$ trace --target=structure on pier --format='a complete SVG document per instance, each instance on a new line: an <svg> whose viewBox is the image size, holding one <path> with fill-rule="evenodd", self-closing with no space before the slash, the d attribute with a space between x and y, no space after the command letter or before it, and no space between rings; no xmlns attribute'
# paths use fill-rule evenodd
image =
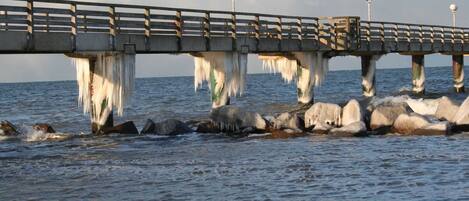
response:
<svg viewBox="0 0 469 201"><path fill-rule="evenodd" d="M86 2L55 0L5 0L0 3L0 54L62 53L72 57L79 57L109 53L116 55L125 54L160 54L167 53L176 54L189 53L195 57L197 79L195 84L199 86L204 80L209 82L212 93L213 106L218 107L229 103L229 97L242 92L247 61L246 54L258 54L269 68L279 71L287 81L295 79L298 86L298 102L303 103L313 102L313 87L319 85L327 69L328 60L333 57L351 55L361 57L362 62L363 92L366 97L376 95L375 82L376 63L383 54L394 53L412 56L413 90L417 93L425 93L425 84L424 55L437 53L452 56L455 92L464 92L464 54L469 54L469 28L388 22L362 21L357 17L329 17L323 18L275 15L254 13L217 11Z"/></svg>

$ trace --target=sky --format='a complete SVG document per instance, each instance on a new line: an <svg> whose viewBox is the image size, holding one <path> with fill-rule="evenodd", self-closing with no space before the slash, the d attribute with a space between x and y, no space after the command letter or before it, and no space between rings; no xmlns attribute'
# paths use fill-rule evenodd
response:
<svg viewBox="0 0 469 201"><path fill-rule="evenodd" d="M454 3L458 4L457 26L469 27L469 11L469 0L374 0L373 7L373 20L382 21L445 25L451 25L451 15L449 11L449 4ZM237 11L317 17L322 16L359 16L363 19L367 19L367 5L366 0L236 0ZM63 55L57 54L43 54L25 55L0 55L0 83L41 81L74 80L76 75L70 59ZM187 55L165 55L154 54L150 55L137 55L137 77L193 76L193 59ZM231 0L99 0L99 2L108 3L120 3L156 6L189 8L219 10L231 10ZM410 57L396 54L390 54L381 58L378 62L378 68L409 68L411 61ZM348 57L333 57L330 66L331 70L355 70L360 69L360 61L358 57L346 56ZM426 56L426 66L451 66L451 56L433 54ZM249 55L248 73L264 73L259 60L253 55ZM98 0L81 0L94 2ZM2 2L11 0L1 0Z"/></svg>

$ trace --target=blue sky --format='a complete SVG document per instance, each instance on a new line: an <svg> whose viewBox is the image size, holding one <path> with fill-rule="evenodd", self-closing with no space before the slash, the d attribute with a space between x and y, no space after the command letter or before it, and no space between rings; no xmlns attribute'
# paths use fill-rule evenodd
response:
<svg viewBox="0 0 469 201"><path fill-rule="evenodd" d="M469 1L459 0L374 0L373 13L374 20L444 25L450 25L452 19L448 8L451 2L459 5L457 20L458 26L469 27L469 11ZM359 16L366 20L367 8L366 0L290 0L286 1L272 0L237 0L237 7L238 11L308 16ZM47 81L52 80L74 80L76 75L69 59L63 55L0 55L0 83L9 82ZM187 55L137 55L137 77L182 76L193 75L193 59ZM177 7L222 10L231 10L231 0L99 0L100 2L113 3L123 3L170 7ZM378 68L410 68L410 57L395 54L391 54L383 57L378 63ZM331 60L331 70L360 69L360 59L356 57L337 57ZM451 66L451 56L437 55L427 55L426 60L426 66ZM262 73L261 64L253 54L249 59L249 73Z"/></svg>

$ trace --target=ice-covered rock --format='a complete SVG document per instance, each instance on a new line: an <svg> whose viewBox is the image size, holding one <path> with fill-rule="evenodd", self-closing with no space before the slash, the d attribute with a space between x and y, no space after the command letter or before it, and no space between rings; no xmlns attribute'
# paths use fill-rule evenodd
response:
<svg viewBox="0 0 469 201"><path fill-rule="evenodd" d="M412 113L410 114L400 114L396 119L393 125L392 131L397 133L404 134L413 134L414 131L418 129L423 128L429 125L430 125L430 121L428 119L421 115L416 113Z"/></svg>
<svg viewBox="0 0 469 201"><path fill-rule="evenodd" d="M249 127L255 128L257 130L266 130L267 124L260 114L253 112L249 112L233 106L224 106L219 108L213 109L210 115L210 119L216 124L217 124L220 130L228 132L238 132L243 130Z"/></svg>
<svg viewBox="0 0 469 201"><path fill-rule="evenodd" d="M407 95L403 95L401 96L390 96L382 98L377 97L373 97L369 104L367 108L367 110L371 112L375 110L376 108L386 106L401 106L408 107L407 100L411 98Z"/></svg>
<svg viewBox="0 0 469 201"><path fill-rule="evenodd" d="M379 106L372 112L370 122L370 126L372 130L377 130L379 129L391 127L394 123L394 122L398 117L399 115L407 113L409 109L403 105L399 104L397 105L383 106Z"/></svg>
<svg viewBox="0 0 469 201"><path fill-rule="evenodd" d="M450 99L447 97L445 96L441 98L437 110L435 114L435 117L441 120L450 121L452 121L455 115L458 111L459 110L459 106Z"/></svg>
<svg viewBox="0 0 469 201"><path fill-rule="evenodd" d="M313 133L316 134L324 134L324 135L329 133L330 130L334 128L329 124L323 123L319 123L317 124L316 124L312 130Z"/></svg>
<svg viewBox="0 0 469 201"><path fill-rule="evenodd" d="M342 112L342 125L347 125L358 122L362 122L363 120L363 114L360 105L358 101L354 99L352 99L343 107Z"/></svg>
<svg viewBox="0 0 469 201"><path fill-rule="evenodd" d="M356 137L361 136L365 136L367 133L367 129L365 123L361 121L359 121L347 125L340 128L334 128L330 130L329 135L338 136L346 136L351 137L355 136Z"/></svg>
<svg viewBox="0 0 469 201"><path fill-rule="evenodd" d="M454 123L457 125L469 125L469 96L461 105L452 120L453 124Z"/></svg>
<svg viewBox="0 0 469 201"><path fill-rule="evenodd" d="M341 118L341 112L342 110L340 106L336 104L324 103L317 102L310 109L306 111L305 116L305 127L308 128L320 124L330 125L332 127L338 127L342 125Z"/></svg>
<svg viewBox="0 0 469 201"><path fill-rule="evenodd" d="M18 130L11 122L7 121L1 121L0 124L0 135L7 136L16 136L20 134L20 132Z"/></svg>
<svg viewBox="0 0 469 201"><path fill-rule="evenodd" d="M274 129L285 129L300 130L304 127L302 125L302 121L295 112L294 114L291 113L284 113L282 114L281 114L272 121L272 125Z"/></svg>
<svg viewBox="0 0 469 201"><path fill-rule="evenodd" d="M441 99L417 99L419 100L412 99L408 99L406 102L408 105L413 111L414 112L421 115L430 115L434 116L437 111L440 100Z"/></svg>
<svg viewBox="0 0 469 201"><path fill-rule="evenodd" d="M419 114L415 113L409 114L401 114L395 121L393 126L392 131L400 134L409 135L447 135L451 129L449 122L432 122L429 118Z"/></svg>

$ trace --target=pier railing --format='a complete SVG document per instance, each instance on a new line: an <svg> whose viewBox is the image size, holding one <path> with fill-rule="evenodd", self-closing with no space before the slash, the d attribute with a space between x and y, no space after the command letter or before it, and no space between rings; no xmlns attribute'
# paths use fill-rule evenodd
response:
<svg viewBox="0 0 469 201"><path fill-rule="evenodd" d="M402 46L408 46L408 50L412 44L420 45L420 48L424 48L424 44L428 44L432 47L437 46L441 46L441 47L449 45L453 48L460 47L469 42L469 29L462 27L428 25L390 22L366 21L361 21L361 40L369 50L372 43L381 43L383 49L387 49L385 46L394 43L395 47ZM406 49L402 47L398 49Z"/></svg>
<svg viewBox="0 0 469 201"><path fill-rule="evenodd" d="M131 5L51 0L29 0L10 1L6 0L0 3L0 31L27 31L31 33L36 32L67 32L73 35L80 33L107 33L111 35L122 34L129 34L144 35L148 37L152 35L169 35L181 37L185 36L216 37L230 37L234 38L243 37L261 38L292 39L317 39L318 27L318 19L313 17L287 16L240 12L215 11Z"/></svg>
<svg viewBox="0 0 469 201"><path fill-rule="evenodd" d="M81 35L99 33L109 39L110 50L116 50L116 38L122 35L144 37L143 44L147 48L140 48L142 52L160 48L154 45L150 47L151 38L161 36L158 42L169 37L176 38L177 49L154 50L164 52L196 51L200 49L211 50L210 42L222 38L224 42L230 43L230 47L218 48L225 50L239 47L238 39L247 39L251 49L258 52L331 50L340 51L377 51L386 52L419 51L424 52L453 51L464 51L464 44L469 42L469 28L444 26L372 21L362 21L357 17L332 17L322 18L251 13L177 8L160 7L137 5L114 4L60 0L1 0L0 5L0 33L5 32L13 33L21 32L27 36L16 37L26 41L24 45L9 44L9 47L1 50L7 52L11 50L18 53L23 50L31 51L48 42L44 37L44 33L59 33L66 36L67 43L72 47L61 46L56 48L52 52L83 50L88 48L77 48L77 39ZM201 41L205 41L204 48L182 48L189 46L195 46L193 40L181 45L182 40L189 37L197 38L197 45ZM36 42L33 35L42 35ZM81 42L90 38L82 37Z"/></svg>

